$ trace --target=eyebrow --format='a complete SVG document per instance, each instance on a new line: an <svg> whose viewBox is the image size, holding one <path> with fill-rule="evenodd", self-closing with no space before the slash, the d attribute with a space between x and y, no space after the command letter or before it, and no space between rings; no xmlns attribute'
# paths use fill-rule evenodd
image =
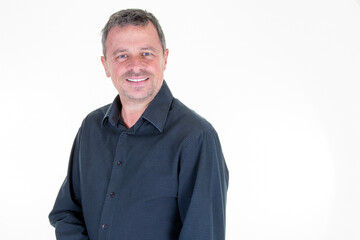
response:
<svg viewBox="0 0 360 240"><path fill-rule="evenodd" d="M149 50L154 52L157 53L160 51L153 47L148 46L150 47L144 47L140 48L140 51L144 51ZM120 48L118 49L117 49L111 54L114 56L115 56L120 53L123 53L128 51L128 49Z"/></svg>
<svg viewBox="0 0 360 240"><path fill-rule="evenodd" d="M118 49L114 51L112 55L114 56L118 54L118 53L122 53L128 51L125 49Z"/></svg>
<svg viewBox="0 0 360 240"><path fill-rule="evenodd" d="M145 51L143 50L150 50L154 52L158 52L158 50L152 47L144 47L139 50Z"/></svg>

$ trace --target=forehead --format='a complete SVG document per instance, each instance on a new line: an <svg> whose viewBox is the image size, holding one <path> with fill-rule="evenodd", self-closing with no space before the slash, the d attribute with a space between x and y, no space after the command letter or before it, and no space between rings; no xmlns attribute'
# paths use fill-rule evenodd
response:
<svg viewBox="0 0 360 240"><path fill-rule="evenodd" d="M150 21L147 25L143 26L125 25L127 26L116 26L111 28L108 34L106 41L106 48L121 47L126 47L126 45L149 45L154 48L161 48L160 40L156 28ZM122 44L124 46L118 46Z"/></svg>

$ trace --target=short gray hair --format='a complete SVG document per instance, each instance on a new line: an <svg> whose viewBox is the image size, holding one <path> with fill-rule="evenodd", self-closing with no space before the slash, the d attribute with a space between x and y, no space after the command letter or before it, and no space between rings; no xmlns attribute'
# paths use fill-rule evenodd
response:
<svg viewBox="0 0 360 240"><path fill-rule="evenodd" d="M165 37L161 27L158 21L155 16L151 13L145 10L137 9L126 9L117 12L111 15L108 21L102 31L102 48L104 57L106 57L106 48L105 44L109 31L114 27L120 27L129 25L138 26L146 26L150 21L155 27L157 31L163 51L165 54L166 44Z"/></svg>

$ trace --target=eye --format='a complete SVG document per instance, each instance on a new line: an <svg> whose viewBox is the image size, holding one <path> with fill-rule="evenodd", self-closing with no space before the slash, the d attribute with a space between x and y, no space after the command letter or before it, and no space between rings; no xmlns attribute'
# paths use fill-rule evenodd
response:
<svg viewBox="0 0 360 240"><path fill-rule="evenodd" d="M150 56L152 54L148 52L144 52L143 54L142 52L142 56Z"/></svg>
<svg viewBox="0 0 360 240"><path fill-rule="evenodd" d="M122 55L117 56L117 58L126 58L128 56L126 54L122 54Z"/></svg>

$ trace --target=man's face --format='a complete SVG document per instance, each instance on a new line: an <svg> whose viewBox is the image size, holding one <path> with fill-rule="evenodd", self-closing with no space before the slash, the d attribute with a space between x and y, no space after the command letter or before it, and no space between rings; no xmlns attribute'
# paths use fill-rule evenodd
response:
<svg viewBox="0 0 360 240"><path fill-rule="evenodd" d="M150 21L146 26L136 26L130 25L122 27L113 27L109 31L105 45L106 47L106 58L102 57L101 59L106 72L107 77L111 77L112 81L120 96L122 104L143 103L149 103L155 96L161 88L163 81L163 76L167 61L168 53L168 49L164 54L156 29Z"/></svg>

